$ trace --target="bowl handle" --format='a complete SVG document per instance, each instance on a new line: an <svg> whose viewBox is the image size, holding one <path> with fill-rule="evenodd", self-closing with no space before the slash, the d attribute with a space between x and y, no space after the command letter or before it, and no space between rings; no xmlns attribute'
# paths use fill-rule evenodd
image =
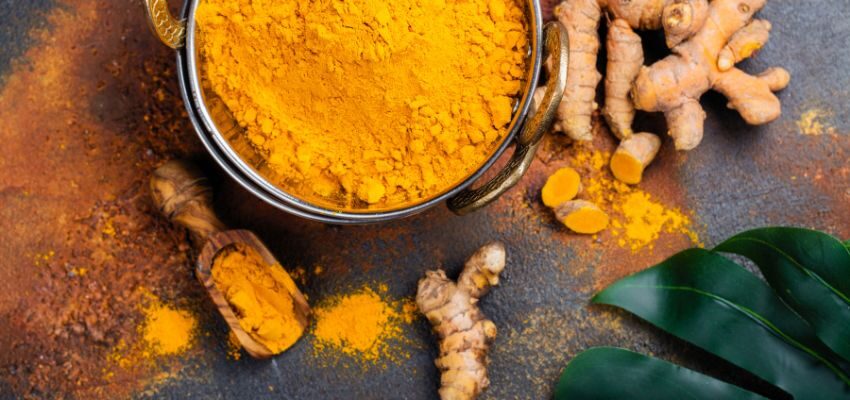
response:
<svg viewBox="0 0 850 400"><path fill-rule="evenodd" d="M178 49L183 47L185 43L186 31L186 21L176 19L169 10L167 0L144 0L145 6L147 13L149 26L157 37L166 45L173 49Z"/></svg>
<svg viewBox="0 0 850 400"><path fill-rule="evenodd" d="M464 190L448 200L447 204L450 210L459 215L464 215L480 209L489 204L515 185L524 175L533 161L543 135L551 126L564 93L566 84L569 46L566 28L558 22L550 22L544 28L545 45L544 61L551 57L551 69L543 99L537 107L533 108L531 114L517 138L515 150L509 162L494 178L477 188Z"/></svg>

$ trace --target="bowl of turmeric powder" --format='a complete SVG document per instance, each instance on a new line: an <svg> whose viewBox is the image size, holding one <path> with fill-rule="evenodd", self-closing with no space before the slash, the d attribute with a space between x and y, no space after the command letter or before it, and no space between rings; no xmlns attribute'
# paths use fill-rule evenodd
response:
<svg viewBox="0 0 850 400"><path fill-rule="evenodd" d="M379 222L409 216L444 202L459 215L479 209L513 186L528 168L544 131L549 127L565 86L568 42L565 28L554 22L543 27L539 0L402 0L392 3L369 0L318 2L303 0L186 0L180 21L171 15L164 0L146 0L152 28L162 41L177 51L180 86L192 122L205 147L226 172L256 196L283 210L310 219L339 224ZM515 148L509 160L484 183L471 188L513 144ZM542 72L546 56L548 69Z"/></svg>

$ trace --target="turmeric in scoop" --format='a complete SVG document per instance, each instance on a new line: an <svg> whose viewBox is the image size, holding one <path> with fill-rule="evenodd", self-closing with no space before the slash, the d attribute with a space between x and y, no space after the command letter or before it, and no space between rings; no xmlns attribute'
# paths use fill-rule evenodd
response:
<svg viewBox="0 0 850 400"><path fill-rule="evenodd" d="M272 353L280 353L293 345L302 334L304 329L296 318L292 294L298 291L290 276L278 265L267 265L253 249L242 245L235 245L222 250L214 260L211 272L214 283L236 312L240 325L253 339L267 347Z"/></svg>
<svg viewBox="0 0 850 400"><path fill-rule="evenodd" d="M418 203L446 191L472 174L495 152L507 134L526 74L529 37L523 2L516 0L399 0L390 2L375 0L202 0L196 14L200 35L200 50L205 88L218 96L244 130L241 134L260 156L254 166L272 182L294 196L331 209L389 210Z"/></svg>

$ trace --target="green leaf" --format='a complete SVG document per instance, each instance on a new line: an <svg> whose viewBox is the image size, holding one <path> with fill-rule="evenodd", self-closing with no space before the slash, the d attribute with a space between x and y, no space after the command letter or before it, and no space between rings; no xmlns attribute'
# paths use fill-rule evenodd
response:
<svg viewBox="0 0 850 400"><path fill-rule="evenodd" d="M691 249L677 254L659 265L616 282L594 297L594 303L613 305L624 309L671 333L747 370L793 395L797 400L850 398L850 379L830 360L829 351L817 338L808 324L783 303L765 283L738 265L715 253L699 249Z"/></svg>
<svg viewBox="0 0 850 400"><path fill-rule="evenodd" d="M563 372L557 385L554 396L555 400L599 400L640 398L658 400L674 400L687 399L700 400L765 399L764 397L694 371L660 360L619 348L601 347L588 350L576 356L567 366Z"/></svg>
<svg viewBox="0 0 850 400"><path fill-rule="evenodd" d="M850 253L841 241L825 233L797 228L764 228L741 233L720 244L715 250L743 255L755 262L768 282L785 302L812 325L818 337L835 352L846 360L850 360Z"/></svg>

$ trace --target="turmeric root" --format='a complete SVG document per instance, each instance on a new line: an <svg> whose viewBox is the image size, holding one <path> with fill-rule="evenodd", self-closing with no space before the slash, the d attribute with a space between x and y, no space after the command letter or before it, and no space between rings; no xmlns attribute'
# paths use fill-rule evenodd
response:
<svg viewBox="0 0 850 400"><path fill-rule="evenodd" d="M544 205L553 208L565 202L573 199L581 192L582 188L580 176L573 168L566 167L560 169L550 176L547 180L541 191L541 195Z"/></svg>
<svg viewBox="0 0 850 400"><path fill-rule="evenodd" d="M637 133L631 137L622 141L612 157L610 163L610 169L616 179L628 184L638 184L642 179L644 169L650 164L657 154L661 145L661 140L656 135L649 133Z"/></svg>
<svg viewBox="0 0 850 400"><path fill-rule="evenodd" d="M557 6L554 11L556 17L567 29L569 44L568 75L564 95L558 110L558 117L553 129L563 132L572 139L578 141L589 141L593 139L592 128L592 113L598 106L595 101L597 85L601 79L601 75L596 68L597 53L599 49L598 28L601 15L601 10L598 0L568 0Z"/></svg>
<svg viewBox="0 0 850 400"><path fill-rule="evenodd" d="M668 48L672 48L694 35L703 25L708 15L708 0L674 0L666 5L662 12L662 23Z"/></svg>
<svg viewBox="0 0 850 400"><path fill-rule="evenodd" d="M608 11L616 18L626 20L633 29L650 30L664 29L667 39L668 47L672 47L691 36L701 27L707 16L707 0L599 0L600 5L607 6Z"/></svg>
<svg viewBox="0 0 850 400"><path fill-rule="evenodd" d="M698 100L707 91L713 88L729 98L729 107L738 111L748 124L754 125L763 124L774 120L780 116L781 110L780 100L772 93L787 86L790 76L784 69L775 68L760 76L752 76L736 68L723 71L717 66L720 54L737 32L748 26L754 14L764 6L767 0L714 0L709 4L708 17L702 27L693 37L673 48L673 54L649 67L643 67L634 84L632 95L636 108L642 110L663 112L667 120L669 132L673 138L677 149L690 150L697 146L702 139L705 114ZM736 60L747 52L732 50ZM737 39L732 44L737 46Z"/></svg>
<svg viewBox="0 0 850 400"><path fill-rule="evenodd" d="M639 38L625 26L637 29L669 29L668 39L678 42L689 37L698 30L706 16L706 0L566 0L555 8L554 15L567 29L570 47L567 83L554 130L563 132L572 139L579 141L592 141L592 112L599 107L595 100L596 88L602 77L595 67L599 48L597 31L604 7L616 18L625 21L615 24L619 34L609 40L609 45L623 50L609 51L609 57L613 57L615 75L610 83L617 85L610 93L606 93L606 101L614 99L615 104L608 109L605 115L617 115L612 119L616 122L615 135L627 137L631 128L622 127L628 120L628 111L621 100L627 100L627 96L623 94L623 84L627 78L630 85L637 73L631 68L639 68L642 63L643 56ZM634 64L639 54L640 63ZM609 74L613 71L609 63Z"/></svg>
<svg viewBox="0 0 850 400"><path fill-rule="evenodd" d="M595 234L607 228L609 221L609 216L595 204L585 200L573 200L564 203L555 208L555 212L557 219L563 223L566 227L575 232L581 234Z"/></svg>
<svg viewBox="0 0 850 400"><path fill-rule="evenodd" d="M754 53L763 47L768 40L771 27L770 21L762 20L754 20L733 35L729 42L721 51L718 57L718 69L721 71L728 71L736 64L748 58Z"/></svg>
<svg viewBox="0 0 850 400"><path fill-rule="evenodd" d="M734 64L749 57L767 42L771 24L762 20L752 21L753 15L765 5L767 0L618 0L565 0L554 9L556 17L567 29L570 36L570 55L568 83L555 127L573 139L587 141L592 139L591 113L598 107L594 100L600 73L595 68L598 48L596 31L603 9L614 18L609 34L608 49L609 57L604 116L618 138L625 139L632 133L633 105L635 109L664 113L677 149L690 151L702 141L705 114L698 100L707 90L716 89L729 99L729 107L738 111L748 124L755 125L767 123L779 117L782 107L773 92L786 88L791 75L782 68L773 68L758 76L752 76L734 68ZM673 54L649 67L641 67L635 77L634 69L641 54L639 40L630 29L662 29ZM623 90L631 80L631 106Z"/></svg>
<svg viewBox="0 0 850 400"><path fill-rule="evenodd" d="M491 243L481 248L467 260L456 284L447 278L443 270L427 271L425 277L419 281L416 299L418 308L430 322L439 339L439 357L434 361L441 373L441 387L438 392L442 400L464 400L477 398L489 385L486 369L488 362L488 350L496 335L496 325L484 316L477 305L478 300L499 283L499 276L505 267L506 253L504 246L500 243Z"/></svg>
<svg viewBox="0 0 850 400"><path fill-rule="evenodd" d="M603 114L613 134L620 139L626 139L632 135L632 124L635 114L635 108L630 98L631 86L644 63L644 56L640 37L634 32L626 21L622 19L616 19L609 25L607 44L608 61L605 82L605 102Z"/></svg>

